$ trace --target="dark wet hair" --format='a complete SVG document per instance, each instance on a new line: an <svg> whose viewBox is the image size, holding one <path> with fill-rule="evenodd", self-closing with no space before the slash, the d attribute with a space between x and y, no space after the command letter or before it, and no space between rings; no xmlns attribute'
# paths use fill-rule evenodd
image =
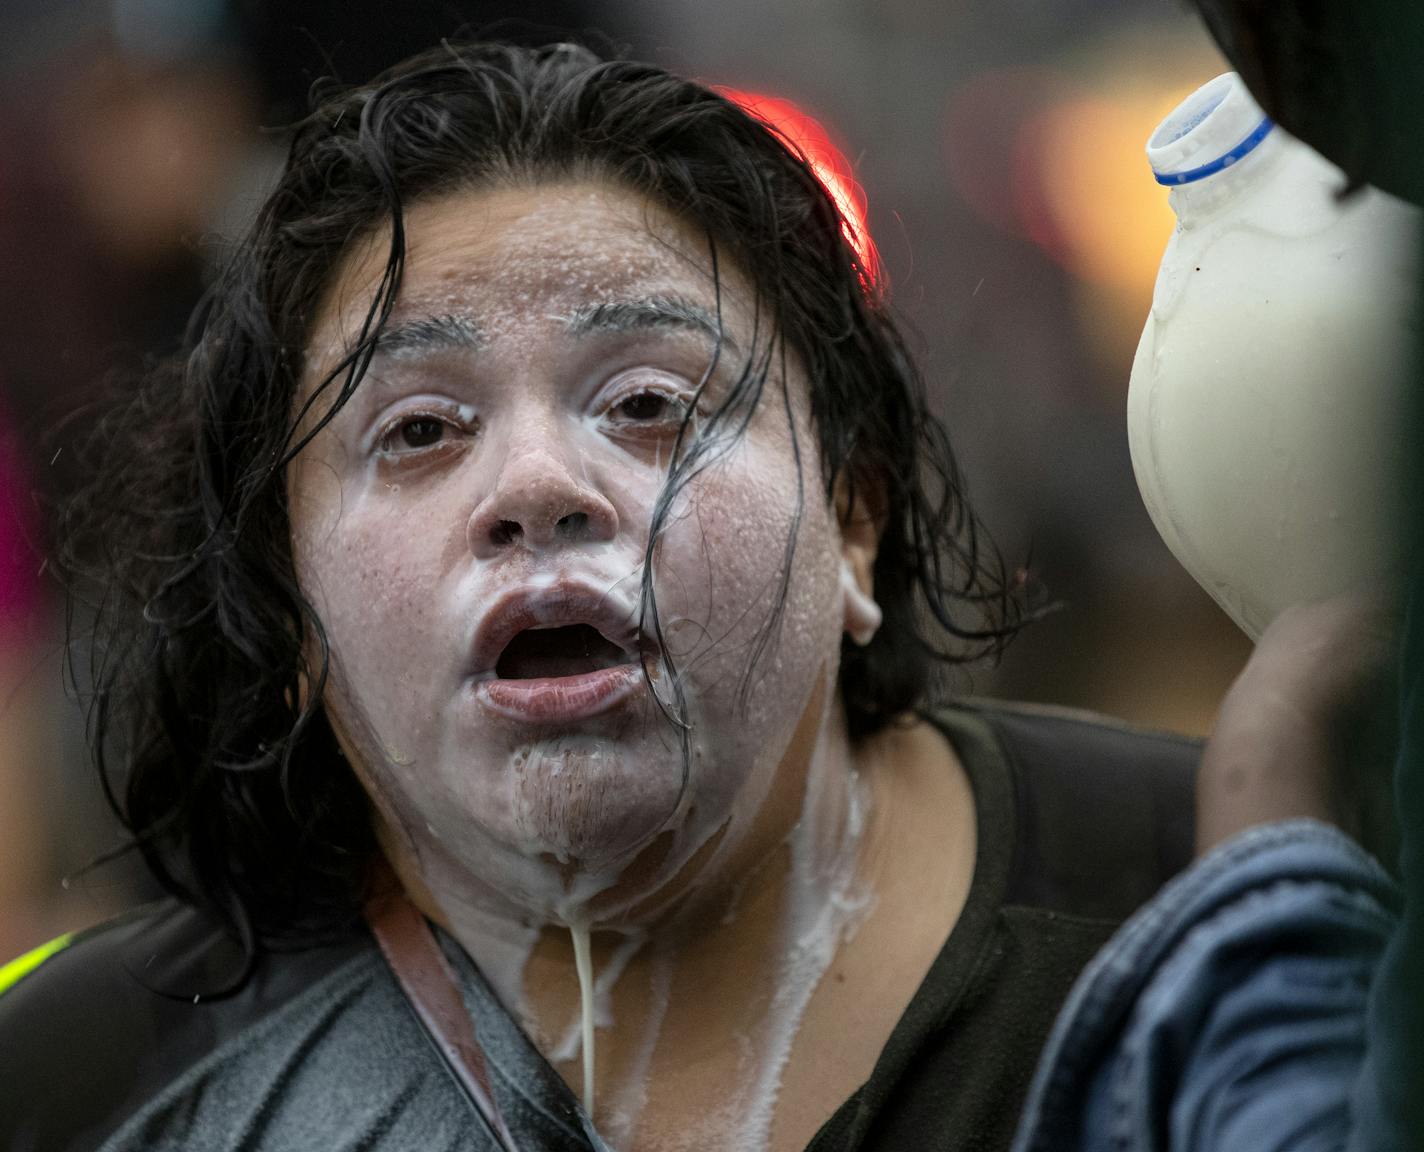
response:
<svg viewBox="0 0 1424 1152"><path fill-rule="evenodd" d="M840 483L884 524L873 578L885 622L868 646L843 645L841 685L852 737L873 733L924 699L937 666L996 653L1024 618L1022 596L963 501L960 476L875 277L847 240L845 220L801 156L763 123L717 92L645 64L604 60L577 46L526 49L480 43L432 49L359 89L316 91L314 112L296 128L287 167L252 228L194 318L186 359L161 367L109 409L88 440L94 478L66 509L64 560L74 588L96 590L91 738L110 797L152 870L168 888L217 910L251 940L350 919L374 845L367 803L318 704L327 669L324 629L294 576L284 468L359 384L400 285L405 254L402 207L451 189L574 178L610 181L646 195L705 233L713 261L732 261L756 287L758 335L730 393L697 431L683 428L647 548L650 560L674 493L736 440L779 359L794 353L808 377L824 498ZM295 413L309 324L343 254L386 224L391 230L385 270L356 347ZM760 654L776 641L778 598L747 664L750 690ZM645 567L644 610L657 626L651 565ZM680 696L666 710L680 722Z"/></svg>

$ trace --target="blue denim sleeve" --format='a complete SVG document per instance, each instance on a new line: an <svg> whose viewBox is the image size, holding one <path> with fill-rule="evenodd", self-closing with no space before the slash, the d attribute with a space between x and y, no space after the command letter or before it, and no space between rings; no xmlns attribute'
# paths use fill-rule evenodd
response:
<svg viewBox="0 0 1424 1152"><path fill-rule="evenodd" d="M1371 1099L1357 1088L1370 1073L1366 1060L1366 1010L1372 981L1399 914L1399 890L1376 862L1336 829L1311 821L1294 821L1252 828L1197 862L1125 925L1080 977L1049 1039L1021 1123L1014 1152L1299 1152L1354 1149L1362 1126L1354 1113Z"/></svg>

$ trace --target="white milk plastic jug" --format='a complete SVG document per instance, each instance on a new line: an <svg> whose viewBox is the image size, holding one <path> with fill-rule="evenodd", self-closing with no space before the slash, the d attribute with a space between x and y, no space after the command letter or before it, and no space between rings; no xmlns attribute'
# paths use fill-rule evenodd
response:
<svg viewBox="0 0 1424 1152"><path fill-rule="evenodd" d="M1340 200L1346 181L1340 170L1272 123L1255 104L1239 77L1230 72L1201 87L1165 119L1148 142L1148 157L1158 182L1167 185L1178 223L1162 261L1151 309L1133 366L1128 402L1128 437L1136 478L1152 520L1179 561L1254 640L1283 607L1386 578L1395 567L1401 530L1395 507L1403 451L1402 404L1414 323L1419 211L1368 186Z"/></svg>

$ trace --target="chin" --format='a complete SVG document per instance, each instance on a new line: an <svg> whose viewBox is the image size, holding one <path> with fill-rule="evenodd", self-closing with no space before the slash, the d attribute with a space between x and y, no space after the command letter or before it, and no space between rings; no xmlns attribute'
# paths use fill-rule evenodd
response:
<svg viewBox="0 0 1424 1152"><path fill-rule="evenodd" d="M554 859L565 873L603 876L631 862L644 847L677 820L683 800L683 767L675 748L657 759L593 739L561 738L537 743L513 757L512 815L516 840L526 854Z"/></svg>

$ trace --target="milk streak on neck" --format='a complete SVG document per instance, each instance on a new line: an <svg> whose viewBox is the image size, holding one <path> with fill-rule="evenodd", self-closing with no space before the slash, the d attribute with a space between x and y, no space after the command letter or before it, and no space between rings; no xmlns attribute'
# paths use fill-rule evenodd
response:
<svg viewBox="0 0 1424 1152"><path fill-rule="evenodd" d="M587 924L573 924L570 928L580 993L580 1029L583 1073L582 1102L589 1115L593 1117L595 1108L595 1060L594 989L589 930Z"/></svg>
<svg viewBox="0 0 1424 1152"><path fill-rule="evenodd" d="M750 995L762 991L766 1002L753 1028L735 1037L745 1054L734 1078L722 1085L722 1108L687 1119L692 1130L704 1124L718 1146L738 1152L757 1152L768 1147L782 1076L808 1003L843 942L851 936L870 909L871 894L859 877L860 848L869 808L870 792L855 770L836 709L828 709L821 725L797 821L784 844L781 867L752 878L756 908L776 910L770 923L756 911L747 913L745 929L758 934L763 953L744 983ZM718 946L717 935L739 932L738 896L724 922L698 933L626 940L606 966L622 968L631 953L646 961L629 979L647 983L645 987L628 986L632 1001L646 1006L639 1019L621 1022L639 1034L616 1035L621 1023L599 1003L597 1023L632 1054L616 1083L605 1085L606 1102L597 1117L606 1135L619 1145L633 1144L660 1063L677 1060L679 1054L660 1046L664 1026L682 1010L696 1013L710 1033L737 1014L731 1004L689 1003L698 990L690 984L678 988L677 971L700 948ZM584 1060L585 1104L592 1114L593 997L606 1000L614 982L579 972L581 1029L570 1028L556 1055L570 1060L574 1054L567 1040L580 1036Z"/></svg>
<svg viewBox="0 0 1424 1152"><path fill-rule="evenodd" d="M777 852L717 901L696 900L695 915L671 916L664 925L599 924L586 903L567 902L554 922L541 926L524 920L496 923L488 908L436 896L452 931L475 960L503 1002L533 1036L546 1038L547 1056L558 1064L582 1055L582 1103L615 1145L635 1144L641 1123L668 1107L656 1089L660 1068L679 1062L664 1036L705 1034L711 1042L738 1014L737 996L756 1007L740 1015L754 1022L728 1037L742 1054L730 1079L718 1086L723 1105L686 1118L691 1131L704 1127L728 1152L760 1152L768 1145L784 1068L811 997L838 950L869 912L872 895L860 874L861 841L870 808L870 790L856 770L838 701L833 692L819 715L797 817ZM567 1004L569 988L578 989L578 1013L550 1018L545 992L557 973L531 985L529 959L551 929L569 941L561 1002ZM679 976L722 957L725 970L746 974L710 992L695 979ZM602 1030L607 1049L622 1056L605 1067L601 1098L595 1099L597 1034ZM636 1010L621 1021L612 1009L619 990ZM592 947L595 935L605 940L605 948ZM622 940L607 950L609 936Z"/></svg>

